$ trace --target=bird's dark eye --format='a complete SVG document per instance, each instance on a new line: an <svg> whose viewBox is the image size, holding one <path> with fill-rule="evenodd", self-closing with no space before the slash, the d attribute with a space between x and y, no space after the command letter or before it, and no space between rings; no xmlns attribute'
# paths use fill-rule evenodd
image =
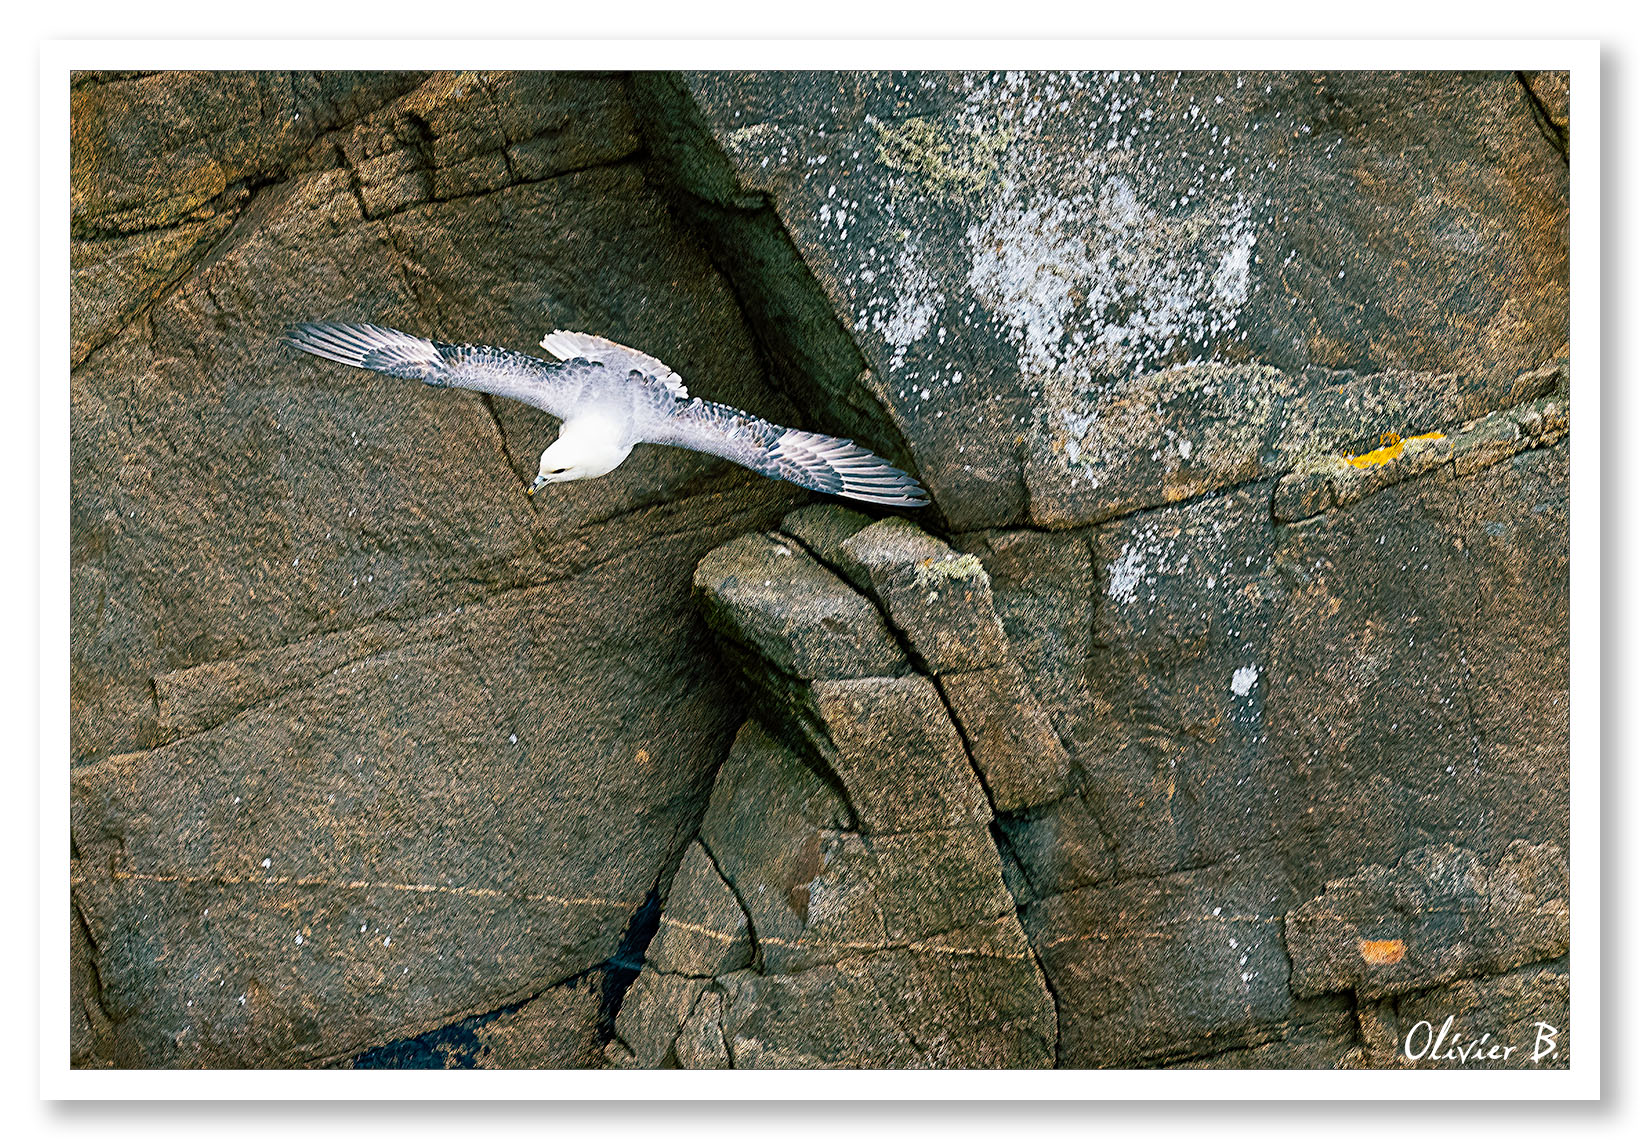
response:
<svg viewBox="0 0 1640 1140"><path fill-rule="evenodd" d="M567 468L560 467L562 468L549 469L548 474L560 474L566 472Z"/></svg>

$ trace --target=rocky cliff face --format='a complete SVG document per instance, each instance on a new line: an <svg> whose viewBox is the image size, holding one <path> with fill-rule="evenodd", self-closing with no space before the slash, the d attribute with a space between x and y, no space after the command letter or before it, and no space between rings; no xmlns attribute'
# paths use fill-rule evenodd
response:
<svg viewBox="0 0 1640 1140"><path fill-rule="evenodd" d="M1410 1027L1451 1013L1498 1038L1545 1020L1567 1030L1568 443L1566 83L1547 74L176 74L76 76L73 94L73 1044L78 1065L1295 1066L1399 1064ZM691 452L644 447L608 478L522 495L553 422L527 408L298 359L273 345L287 321L369 319L443 337L529 347L551 326L594 330L665 358L702 395L859 440L921 475L936 505L910 519L860 515Z"/></svg>

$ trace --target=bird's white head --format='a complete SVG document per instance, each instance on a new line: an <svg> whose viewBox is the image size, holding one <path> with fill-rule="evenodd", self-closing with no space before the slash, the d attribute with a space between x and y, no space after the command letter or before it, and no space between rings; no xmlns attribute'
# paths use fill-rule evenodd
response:
<svg viewBox="0 0 1640 1140"><path fill-rule="evenodd" d="M546 485L602 476L617 467L629 454L633 445L620 439L617 434L601 424L582 424L572 421L564 423L557 440L542 453L538 473L530 489L531 494Z"/></svg>

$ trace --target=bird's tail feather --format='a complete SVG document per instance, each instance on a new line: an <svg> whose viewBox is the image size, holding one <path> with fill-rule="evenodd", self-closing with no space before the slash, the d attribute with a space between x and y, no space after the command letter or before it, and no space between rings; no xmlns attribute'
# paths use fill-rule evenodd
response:
<svg viewBox="0 0 1640 1140"><path fill-rule="evenodd" d="M376 371L397 377L419 379L434 385L442 385L449 365L433 341L389 328L365 323L312 322L293 325L283 335L283 342L302 351L335 362Z"/></svg>

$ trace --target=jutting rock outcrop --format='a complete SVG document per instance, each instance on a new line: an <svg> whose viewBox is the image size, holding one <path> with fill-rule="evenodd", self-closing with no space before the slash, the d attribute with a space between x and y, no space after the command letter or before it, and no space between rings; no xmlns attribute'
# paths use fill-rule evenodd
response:
<svg viewBox="0 0 1640 1140"><path fill-rule="evenodd" d="M990 830L994 817L984 778L966 744L960 707L946 704L947 678L1001 667L1008 657L981 567L901 519L871 520L833 506L807 508L786 519L785 532L744 536L710 554L694 578L710 621L743 665L769 729L751 721L742 729L717 780L700 832L699 875L664 908L653 952L622 1010L611 1052L617 1061L719 1066L1051 1066L1057 1032L1052 1002L1021 927ZM1056 773L1029 770L1065 757L1029 753L1027 741L1002 740L990 772L1012 798L1052 795ZM1035 708L1024 690L1006 694L1029 710L969 701L970 716L1025 719ZM715 957L678 961L672 946L704 934L731 948ZM726 891L741 905L737 913L705 901ZM837 562L828 565L796 536L805 534ZM729 922L698 922L708 909Z"/></svg>

